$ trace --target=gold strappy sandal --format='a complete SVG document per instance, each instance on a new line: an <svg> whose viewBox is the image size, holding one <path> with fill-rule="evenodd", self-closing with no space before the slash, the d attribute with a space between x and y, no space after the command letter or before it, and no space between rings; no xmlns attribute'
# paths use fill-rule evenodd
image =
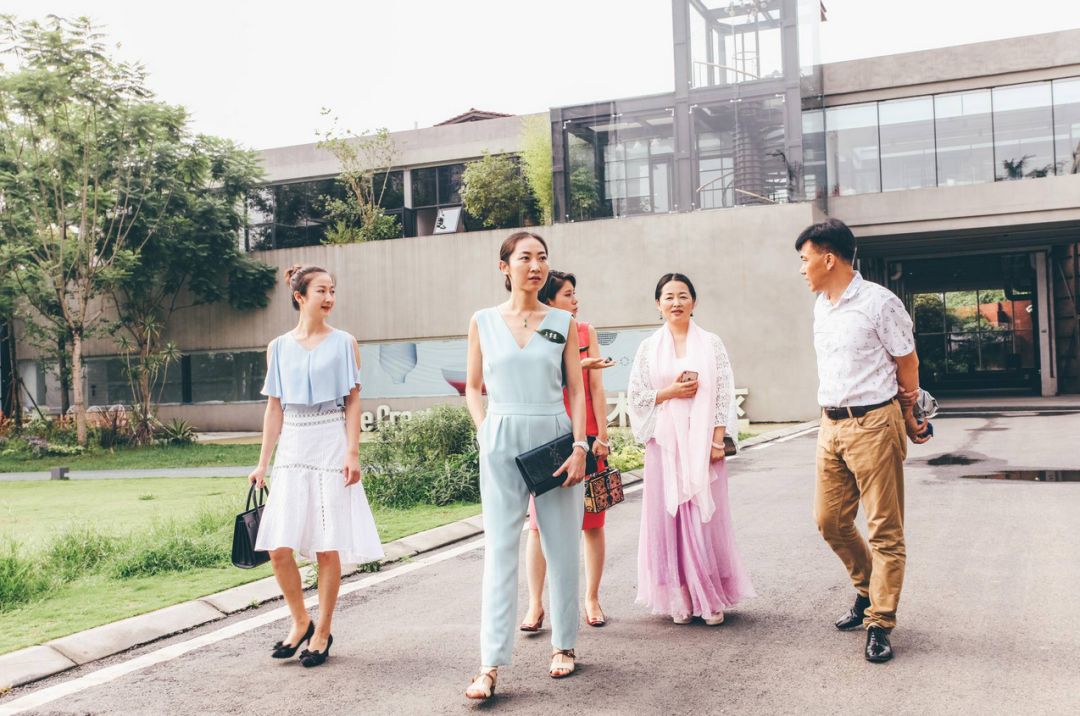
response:
<svg viewBox="0 0 1080 716"><path fill-rule="evenodd" d="M553 651L552 660L549 669L549 675L553 678L564 678L573 674L576 669L576 655L573 649ZM566 662L569 658L569 663Z"/></svg>
<svg viewBox="0 0 1080 716"><path fill-rule="evenodd" d="M475 676L465 694L468 699L485 700L491 698L495 692L497 673L497 669L491 669L486 671L482 671Z"/></svg>

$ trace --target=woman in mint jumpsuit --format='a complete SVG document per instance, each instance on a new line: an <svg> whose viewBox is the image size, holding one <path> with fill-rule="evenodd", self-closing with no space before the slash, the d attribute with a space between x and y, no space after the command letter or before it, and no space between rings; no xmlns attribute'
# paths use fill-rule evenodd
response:
<svg viewBox="0 0 1080 716"><path fill-rule="evenodd" d="M568 477L563 487L551 490L535 499L542 544L550 569L553 659L548 673L556 679L573 673L579 617L578 604L580 537L584 506L582 481L588 444L585 440L584 392L575 325L570 313L541 304L536 295L547 279L547 248L542 239L527 232L517 232L504 241L499 261L512 297L507 303L476 312L470 326L466 400L478 428L477 435L480 451L480 482L486 543L481 628L481 670L466 693L469 698L485 699L494 692L496 667L509 664L515 637L520 539L530 496L514 460L517 455L572 432L576 441L573 453L558 471ZM564 369L568 379L572 419L568 417L562 395ZM484 386L488 396L486 411L481 393Z"/></svg>

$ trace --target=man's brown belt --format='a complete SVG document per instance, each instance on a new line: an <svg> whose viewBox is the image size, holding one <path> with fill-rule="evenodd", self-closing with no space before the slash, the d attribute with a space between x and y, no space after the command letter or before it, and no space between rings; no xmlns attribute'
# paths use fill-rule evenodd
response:
<svg viewBox="0 0 1080 716"><path fill-rule="evenodd" d="M826 416L832 420L842 420L852 418L860 418L872 411L886 406L893 402L893 398L886 401L872 405L843 407L824 407L823 411Z"/></svg>

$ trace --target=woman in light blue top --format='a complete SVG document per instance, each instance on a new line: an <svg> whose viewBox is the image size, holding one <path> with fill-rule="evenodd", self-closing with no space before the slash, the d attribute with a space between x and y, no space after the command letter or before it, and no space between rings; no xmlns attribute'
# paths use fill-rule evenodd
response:
<svg viewBox="0 0 1080 716"><path fill-rule="evenodd" d="M325 323L334 303L334 280L323 268L294 266L285 273L294 307L301 313L297 329L276 338L268 347L268 365L263 394L268 396L259 464L248 479L259 488L263 487L271 455L277 445L270 495L259 528L255 549L269 552L275 575L292 615L292 628L286 639L273 645L272 658L291 658L303 642L309 642L299 659L304 666L316 666L326 661L332 641L331 620L340 584L342 562L354 564L380 559L384 555L360 479L359 454L360 413L359 346L352 336ZM305 608L300 574L293 553L318 562L319 616L314 622Z"/></svg>
<svg viewBox="0 0 1080 716"><path fill-rule="evenodd" d="M486 699L494 693L497 667L509 664L514 640L520 537L530 497L514 457L573 431L573 452L554 474L566 476L563 486L536 497L535 502L543 549L549 564L553 654L548 673L555 679L573 674L579 617L578 604L579 547L584 505L582 482L585 475L586 437L585 399L576 324L568 312L541 304L537 295L548 279L547 246L538 235L520 231L507 238L501 248L499 266L511 295L506 303L477 312L469 325L466 402L476 424L480 453L480 481L485 539L481 637L481 668L466 692L467 698ZM570 406L570 417L562 398L565 373ZM489 396L486 408L481 394L485 385Z"/></svg>

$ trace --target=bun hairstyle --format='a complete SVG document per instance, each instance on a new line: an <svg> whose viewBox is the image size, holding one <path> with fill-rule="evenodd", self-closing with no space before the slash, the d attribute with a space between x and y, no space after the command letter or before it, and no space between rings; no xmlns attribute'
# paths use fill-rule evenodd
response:
<svg viewBox="0 0 1080 716"><path fill-rule="evenodd" d="M290 290L290 297L294 309L299 310L300 306L293 292L298 292L305 297L309 285L312 280L317 274L330 273L319 266L295 264L285 271L285 282Z"/></svg>
<svg viewBox="0 0 1080 716"><path fill-rule="evenodd" d="M674 272L662 274L655 288L655 300L659 302L664 286L669 283L675 281L684 283L688 289L693 301L697 301L696 292L693 284L687 276L681 273Z"/></svg>
<svg viewBox="0 0 1080 716"><path fill-rule="evenodd" d="M576 277L573 273L558 271L553 269L549 271L548 280L538 294L538 298L540 302L550 305L554 299L568 282L576 288Z"/></svg>
<svg viewBox="0 0 1080 716"><path fill-rule="evenodd" d="M514 233L507 237L502 244L500 250L500 260L506 263L508 263L518 244L522 240L530 238L538 241L543 245L545 252L549 250L543 238L532 232L522 230ZM511 291L512 287L509 277L507 276L504 284L507 291Z"/></svg>

